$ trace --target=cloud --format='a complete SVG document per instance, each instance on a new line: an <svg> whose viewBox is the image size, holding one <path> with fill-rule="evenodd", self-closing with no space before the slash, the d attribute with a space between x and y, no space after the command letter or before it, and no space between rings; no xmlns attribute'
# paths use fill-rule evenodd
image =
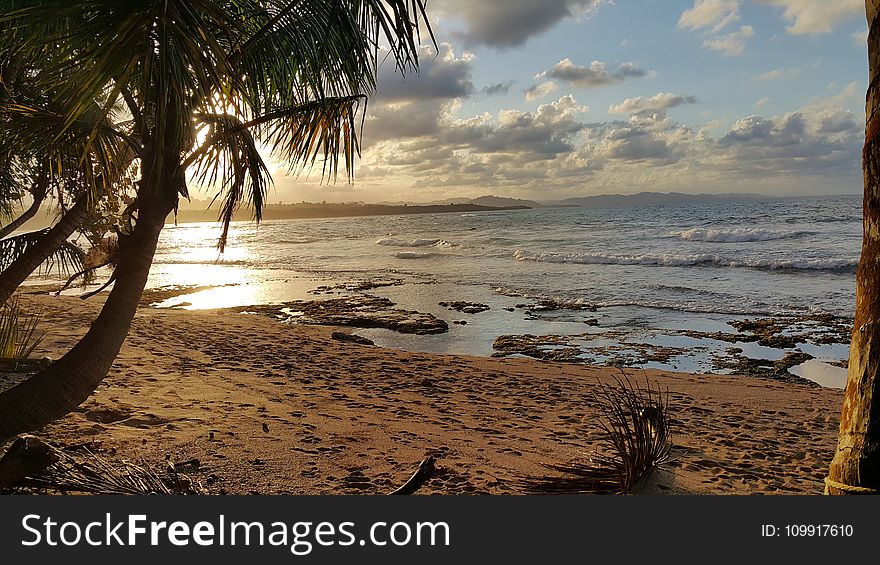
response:
<svg viewBox="0 0 880 565"><path fill-rule="evenodd" d="M690 95L677 95L667 92L660 92L649 98L637 97L625 99L622 103L609 106L608 112L614 114L630 114L637 115L657 112L685 104L693 104L698 102L697 97Z"/></svg>
<svg viewBox="0 0 880 565"><path fill-rule="evenodd" d="M755 102L754 107L759 108L761 108L766 105L769 101L769 97L762 97L762 98Z"/></svg>
<svg viewBox="0 0 880 565"><path fill-rule="evenodd" d="M832 98L806 108L777 117L748 116L739 119L716 143L716 164L741 170L740 174L758 176L765 174L780 176L788 174L802 175L840 173L852 174L859 171L861 128L854 114L834 104Z"/></svg>
<svg viewBox="0 0 880 565"><path fill-rule="evenodd" d="M754 30L752 26L746 25L741 26L739 30L726 33L722 32L728 25L740 19L740 12L741 0L695 0L693 6L682 13L678 22L678 28L703 31L704 38L702 45L709 49L718 51L727 56L733 56L741 54L745 48L745 39L754 35Z"/></svg>
<svg viewBox="0 0 880 565"><path fill-rule="evenodd" d="M609 65L601 61L594 60L589 66L580 66L575 64L568 58L564 58L552 68L536 75L535 79L552 78L557 79L581 88L593 88L622 82L628 78L637 78L654 75L653 71L646 70L630 62Z"/></svg>
<svg viewBox="0 0 880 565"><path fill-rule="evenodd" d="M366 144L358 170L359 189L389 195L389 190L402 199L427 199L492 192L529 198L552 198L592 192L619 192L624 185L629 190L673 190L726 191L743 189L772 192L784 186L790 191L826 193L830 182L858 185L860 147L863 140L864 117L847 111L861 95L857 84L850 84L835 94L783 115L768 116L759 114L741 117L728 126L721 120L691 126L679 123L667 116L669 109L698 102L692 95L661 92L651 96L629 98L609 107L609 111L627 118L590 123L585 120L588 109L569 94L529 110L510 109L461 118L462 98L434 99L417 98L385 102L371 107L365 128Z"/></svg>
<svg viewBox="0 0 880 565"><path fill-rule="evenodd" d="M785 68L775 69L764 73L756 77L759 80L774 80L787 77L797 76L801 72L802 68L801 66L796 68Z"/></svg>
<svg viewBox="0 0 880 565"><path fill-rule="evenodd" d="M497 117L496 124L488 128L483 128L478 136L470 136L471 150L477 153L503 153L538 156L553 156L573 150L571 138L584 127L575 119L575 115L587 112L589 108L578 104L574 96L566 95L554 102L540 105L535 112L526 112L515 110L502 110ZM458 132L452 131L447 140L455 141L462 138Z"/></svg>
<svg viewBox="0 0 880 565"><path fill-rule="evenodd" d="M727 56L734 56L739 55L744 51L746 38L754 36L754 29L750 26L741 26L740 30L709 39L703 40L703 45L708 48L713 50L718 51Z"/></svg>
<svg viewBox="0 0 880 565"><path fill-rule="evenodd" d="M524 96L527 101L531 101L542 98L557 90L557 85L552 81L537 84L530 87L524 91Z"/></svg>
<svg viewBox="0 0 880 565"><path fill-rule="evenodd" d="M867 45L868 34L868 30L864 30L860 31L854 32L850 35L854 43L859 46L864 47Z"/></svg>
<svg viewBox="0 0 880 565"><path fill-rule="evenodd" d="M382 102L459 98L471 95L474 90L472 79L472 57L468 56L457 57L453 47L447 43L441 43L438 51L431 47L421 47L419 73L412 73L404 77L397 73L393 65L387 64L380 68L377 81L378 86L375 99Z"/></svg>
<svg viewBox="0 0 880 565"><path fill-rule="evenodd" d="M468 55L457 55L451 45L444 43L439 46L439 53L430 47L422 47L420 72L407 75L404 79L394 72L393 65L385 65L379 70L377 94L370 100L362 143L365 148L389 139L404 139L431 135L440 129L440 123L449 112L454 111L453 103L474 93L472 80L473 68L473 57Z"/></svg>
<svg viewBox="0 0 880 565"><path fill-rule="evenodd" d="M429 8L441 17L459 19L464 23L465 29L455 35L469 45L483 45L496 48L509 48L521 45L530 38L550 29L564 19L586 17L607 1L605 0L545 0L538 2L531 0L437 0L429 3Z"/></svg>
<svg viewBox="0 0 880 565"><path fill-rule="evenodd" d="M481 93L482 93L488 96L496 96L503 95L507 94L515 82L516 81L511 80L500 83L492 84L485 87L481 89Z"/></svg>
<svg viewBox="0 0 880 565"><path fill-rule="evenodd" d="M865 17L865 0L755 0L759 4L783 7L783 16L791 22L787 30L789 34L807 34L830 33L836 24L852 19Z"/></svg>
<svg viewBox="0 0 880 565"><path fill-rule="evenodd" d="M712 32L717 33L730 23L739 20L739 11L741 0L695 0L694 6L682 13L678 22L678 27L695 30L709 28Z"/></svg>

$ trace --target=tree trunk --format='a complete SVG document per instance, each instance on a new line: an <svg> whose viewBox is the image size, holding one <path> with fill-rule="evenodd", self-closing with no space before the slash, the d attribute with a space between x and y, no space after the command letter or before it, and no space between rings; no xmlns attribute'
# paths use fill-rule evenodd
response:
<svg viewBox="0 0 880 565"><path fill-rule="evenodd" d="M85 336L63 357L39 373L0 395L0 443L20 433L34 430L67 414L87 399L106 376L128 333L146 283L161 231L167 216L173 209L177 196L175 188L181 180L163 171L176 170L180 158L166 156L164 160L170 167L160 167L152 180L143 179L146 188L140 196L137 220L133 233L120 239L120 259L115 271L115 283L100 313Z"/></svg>
<svg viewBox="0 0 880 565"><path fill-rule="evenodd" d="M61 218L37 243L14 261L0 274L0 304L4 303L18 288L24 280L56 251L61 247L61 246L87 218L89 212L88 197L84 195Z"/></svg>
<svg viewBox="0 0 880 565"><path fill-rule="evenodd" d="M863 242L860 262L856 277L856 312L849 357L848 376L842 410L838 446L826 480L826 494L880 494L880 382L877 377L880 370L880 16L880 0L866 0L866 12L869 30L868 44L869 80L866 102L866 134L862 158L864 179L863 222Z"/></svg>
<svg viewBox="0 0 880 565"><path fill-rule="evenodd" d="M167 215L174 207L168 206L149 214L142 208L134 233L120 240L120 257L116 272L116 281L99 315L88 332L67 354L44 370L0 395L0 442L27 431L31 431L65 415L88 398L107 374L128 332L146 283L160 233Z"/></svg>
<svg viewBox="0 0 880 565"><path fill-rule="evenodd" d="M18 229L36 214L45 198L46 194L46 189L37 186L33 195L33 202L29 208L7 225L0 228L0 239L3 239Z"/></svg>

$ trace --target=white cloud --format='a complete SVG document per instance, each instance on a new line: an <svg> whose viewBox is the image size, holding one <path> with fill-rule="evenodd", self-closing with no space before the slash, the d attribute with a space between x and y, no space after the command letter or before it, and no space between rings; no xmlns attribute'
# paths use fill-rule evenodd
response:
<svg viewBox="0 0 880 565"><path fill-rule="evenodd" d="M756 77L759 80L772 80L796 76L801 73L802 67L796 68L785 68L775 69L764 73Z"/></svg>
<svg viewBox="0 0 880 565"><path fill-rule="evenodd" d="M861 31L854 32L850 35L855 44L866 48L868 36L868 30L863 30Z"/></svg>
<svg viewBox="0 0 880 565"><path fill-rule="evenodd" d="M698 102L692 95L666 92L626 99L608 107L609 112L627 117L590 124L585 118L588 109L569 94L527 111L515 109L462 117L463 99L451 88L448 98L426 98L415 85L411 97L400 96L371 104L365 127L363 153L357 172L357 193L344 193L344 199L374 199L378 196L413 200L493 192L530 198L549 198L589 192L615 192L623 185L630 189L723 191L748 186L750 190L771 192L787 185L791 191L827 190L828 179L857 184L864 117L845 110L856 105L861 94L858 84L850 84L829 96L782 116L759 115L769 105L767 97L757 101L755 115L738 118L731 127L726 119L688 126L667 117L669 109ZM474 64L462 56L449 56L437 63L453 69Z"/></svg>
<svg viewBox="0 0 880 565"><path fill-rule="evenodd" d="M730 24L740 19L741 0L695 0L693 6L681 14L678 23L679 28L702 31L705 38L701 44L705 47L712 50L718 51L727 56L733 56L741 54L745 48L745 39L754 35L754 28L749 25L743 25L738 30L724 33L725 28Z"/></svg>
<svg viewBox="0 0 880 565"><path fill-rule="evenodd" d="M750 26L742 26L738 31L718 36L719 37L704 40L703 45L708 48L713 50L718 51L727 56L734 56L742 54L745 48L745 39L754 36L754 29Z"/></svg>
<svg viewBox="0 0 880 565"><path fill-rule="evenodd" d="M595 60L588 66L575 65L569 58L564 58L550 69L536 75L535 79L554 78L581 88L593 88L618 83L630 78L636 78L648 76L652 76L653 72L640 67L631 62L616 64L608 64L604 62Z"/></svg>
<svg viewBox="0 0 880 565"><path fill-rule="evenodd" d="M865 18L865 0L756 0L756 3L777 6L783 8L783 16L792 23L787 29L790 34L807 34L830 33L836 24L860 17Z"/></svg>
<svg viewBox="0 0 880 565"><path fill-rule="evenodd" d="M762 98L755 102L754 107L759 108L761 108L765 106L769 101L769 97L762 97Z"/></svg>
<svg viewBox="0 0 880 565"><path fill-rule="evenodd" d="M552 81L541 83L534 85L524 91L524 96L527 101L533 101L544 97L557 90L557 85Z"/></svg>
<svg viewBox="0 0 880 565"><path fill-rule="evenodd" d="M647 98L640 97L628 98L619 104L609 106L608 112L614 114L631 114L635 115L662 111L667 109L685 104L692 104L698 102L697 97L690 95L677 95L667 92L662 92Z"/></svg>
<svg viewBox="0 0 880 565"><path fill-rule="evenodd" d="M708 28L715 33L720 32L724 27L740 18L739 11L741 0L695 0L694 6L682 13L678 23L678 27L695 30Z"/></svg>

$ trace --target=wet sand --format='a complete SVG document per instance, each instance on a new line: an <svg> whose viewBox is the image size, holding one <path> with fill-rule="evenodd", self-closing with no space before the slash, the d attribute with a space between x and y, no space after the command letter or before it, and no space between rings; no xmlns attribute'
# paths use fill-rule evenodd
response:
<svg viewBox="0 0 880 565"><path fill-rule="evenodd" d="M334 328L281 324L264 316L218 311L188 311L141 308L116 363L99 389L80 409L37 434L61 445L98 441L106 457L150 462L200 460L200 470L192 475L212 493L383 494L402 484L426 455L437 455L440 473L418 492L429 494L510 494L519 477L543 474L542 462L563 462L590 454L600 438L598 384L611 383L620 370L515 358L503 359L405 352L332 340ZM668 391L674 455L649 488L649 493L743 494L762 493L822 494L824 476L835 449L842 391L748 376L695 375L658 371L627 370L638 381L647 376ZM100 296L85 302L74 297L28 294L21 302L44 310L46 338L34 356L58 357L82 335L102 304Z"/></svg>

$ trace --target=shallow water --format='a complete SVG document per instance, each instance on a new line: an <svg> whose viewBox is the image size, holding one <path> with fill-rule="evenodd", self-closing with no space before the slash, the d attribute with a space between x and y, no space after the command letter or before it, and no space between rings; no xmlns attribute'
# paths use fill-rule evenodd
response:
<svg viewBox="0 0 880 565"><path fill-rule="evenodd" d="M854 275L861 240L861 200L856 197L821 197L595 209L561 208L473 213L296 220L234 224L223 260L215 249L219 230L215 224L184 224L165 228L148 285L229 285L167 300L161 306L216 308L321 298L310 291L348 281L381 279L399 284L367 291L395 301L399 308L428 312L451 323L449 333L429 336L402 335L384 330L357 330L382 345L421 351L479 355L493 354L492 341L501 334L577 335L589 362L619 362L626 346L636 345L629 360L638 363L639 347L673 347L683 351L661 363L652 361L641 364L662 369L714 372L712 358L735 346L747 357L776 361L789 350L682 336L676 331L736 332L727 322L746 318L824 314L850 316L854 306ZM845 370L825 363L846 358L846 345L818 346L806 343L796 348L816 357L790 372L829 386L840 386ZM486 303L491 310L471 315L448 310L437 303L452 300ZM591 308L542 311L519 306L542 301ZM597 351L610 345L621 346L618 357ZM585 324L595 318L598 328Z"/></svg>

